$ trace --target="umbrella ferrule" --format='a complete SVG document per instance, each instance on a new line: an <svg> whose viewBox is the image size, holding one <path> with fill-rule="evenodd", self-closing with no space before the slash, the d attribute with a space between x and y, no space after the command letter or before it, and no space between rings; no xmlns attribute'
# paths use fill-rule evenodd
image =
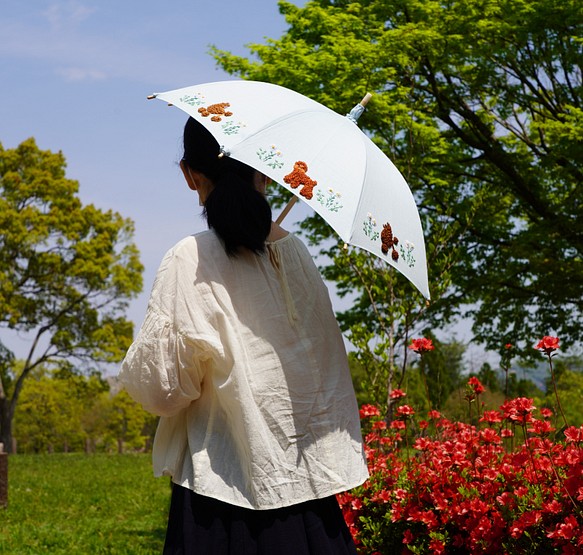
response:
<svg viewBox="0 0 583 555"><path fill-rule="evenodd" d="M220 151L218 155L218 158L221 158L225 156L229 157L230 156L230 152L223 147L225 146L220 146Z"/></svg>
<svg viewBox="0 0 583 555"><path fill-rule="evenodd" d="M372 97L372 93L367 93L360 102L360 103L355 106L346 117L354 123L356 124L358 119L363 113L365 108L369 101Z"/></svg>
<svg viewBox="0 0 583 555"><path fill-rule="evenodd" d="M357 121L364 111L364 106L359 103L345 116L354 123L357 124Z"/></svg>

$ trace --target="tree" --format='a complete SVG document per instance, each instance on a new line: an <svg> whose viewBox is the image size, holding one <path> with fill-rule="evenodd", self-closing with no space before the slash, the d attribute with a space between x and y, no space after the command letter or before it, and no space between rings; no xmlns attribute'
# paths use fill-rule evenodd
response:
<svg viewBox="0 0 583 555"><path fill-rule="evenodd" d="M581 408L583 405L583 373L565 369L560 375L557 380L557 389L563 411L566 419L569 426L574 426L579 427L583 425L583 415ZM543 401L544 405L552 409L555 414L555 424L557 428L561 428L564 424L557 406L556 398L552 387L547 389L547 393Z"/></svg>
<svg viewBox="0 0 583 555"><path fill-rule="evenodd" d="M30 374L21 392L14 420L14 436L18 441L19 451L27 452L82 451L91 452L98 449L108 452L116 450L121 452L126 444L132 449L143 449L150 446L158 418L149 414L123 390L113 395L107 383L96 371L84 376L67 366L51 372L39 365Z"/></svg>
<svg viewBox="0 0 583 555"><path fill-rule="evenodd" d="M115 440L118 453L124 453L124 444L129 444L132 449L141 449L145 447L150 438L143 433L152 427L149 425L152 420L157 422L157 418L149 414L137 403L133 400L125 390L121 390L111 401L108 422L108 438Z"/></svg>
<svg viewBox="0 0 583 555"><path fill-rule="evenodd" d="M18 440L19 451L28 452L79 451L84 445L84 432L81 419L86 407L79 398L75 396L67 380L51 378L45 370L39 373L33 371L22 390L16 412L14 426Z"/></svg>
<svg viewBox="0 0 583 555"><path fill-rule="evenodd" d="M271 82L290 87L345 114L366 91L376 92L359 124L393 160L410 183L418 201L427 237L433 304L421 317L434 323L446 322L461 314L472 316L475 339L500 353L509 340L527 353L533 338L554 331L567 344L581 336L583 300L583 89L580 62L583 56L583 4L577 0L467 0L463 2L428 0L311 0L302 9L284 1L279 6L290 27L281 38L250 46L252 60L215 49L213 53L222 69L244 78ZM343 268L345 282L352 282L357 292L364 289L358 273ZM365 290L352 315L364 323ZM316 218L305 225L325 236L327 232ZM390 305L394 299L375 297L377 307ZM397 297L412 296L398 288ZM338 251L330 257L335 264Z"/></svg>
<svg viewBox="0 0 583 555"><path fill-rule="evenodd" d="M133 223L114 212L101 210L92 205L83 205L78 197L78 182L65 178L65 160L62 154L40 150L32 138L13 149L4 149L0 144L0 327L9 328L30 339L30 349L21 369L12 364L13 356L4 343L0 352L0 438L10 449L12 423L18 399L25 381L33 369L41 365L49 366L64 360L95 363L119 361L131 342L133 332L132 325L124 316L129 300L137 295L142 287L142 268L136 246L132 243Z"/></svg>

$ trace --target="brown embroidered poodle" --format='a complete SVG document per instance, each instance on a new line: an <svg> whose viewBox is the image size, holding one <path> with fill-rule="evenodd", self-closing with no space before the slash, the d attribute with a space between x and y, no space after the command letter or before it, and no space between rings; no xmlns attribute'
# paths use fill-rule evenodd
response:
<svg viewBox="0 0 583 555"><path fill-rule="evenodd" d="M226 108L230 107L230 104L225 102L226 103L219 103L210 105L206 107L202 107L197 110L203 117L207 117L212 114L211 121L218 122L222 120L221 116L228 117L232 115L232 112L226 110Z"/></svg>
<svg viewBox="0 0 583 555"><path fill-rule="evenodd" d="M317 181L311 179L307 174L308 167L306 163L302 161L296 161L294 165L293 171L284 177L284 182L290 185L294 189L301 185L303 186L299 194L310 200L313 196L313 188L317 185Z"/></svg>
<svg viewBox="0 0 583 555"><path fill-rule="evenodd" d="M399 241L397 237L393 235L392 229L389 223L383 224L383 229L380 235L382 245L381 249L384 254L388 253L389 249L393 249L391 255L393 260L397 261L399 257L399 253L394 247L398 245Z"/></svg>

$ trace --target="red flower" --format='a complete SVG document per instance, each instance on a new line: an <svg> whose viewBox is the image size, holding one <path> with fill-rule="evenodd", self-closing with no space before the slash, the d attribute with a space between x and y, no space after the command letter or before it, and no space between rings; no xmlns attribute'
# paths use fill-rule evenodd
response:
<svg viewBox="0 0 583 555"><path fill-rule="evenodd" d="M471 376L468 381L468 385L472 388L475 394L478 395L484 392L485 388L478 378L474 376Z"/></svg>
<svg viewBox="0 0 583 555"><path fill-rule="evenodd" d="M571 426L564 430L564 434L566 438L568 443L579 442L583 442L583 426L576 428L575 426Z"/></svg>
<svg viewBox="0 0 583 555"><path fill-rule="evenodd" d="M535 349L542 350L545 354L549 355L553 352L559 349L559 337L545 336L536 344Z"/></svg>
<svg viewBox="0 0 583 555"><path fill-rule="evenodd" d="M411 406L407 405L403 405L398 407L396 411L398 415L405 416L411 416L415 414L414 410Z"/></svg>
<svg viewBox="0 0 583 555"><path fill-rule="evenodd" d="M441 418L441 414L439 411L435 410L431 410L428 412L428 416L430 419L434 419L436 420Z"/></svg>
<svg viewBox="0 0 583 555"><path fill-rule="evenodd" d="M561 538L569 541L574 538L578 537L579 533L579 525L575 516L570 515L565 518L564 522L557 525L554 531L547 534L548 538Z"/></svg>
<svg viewBox="0 0 583 555"><path fill-rule="evenodd" d="M543 415L543 418L551 418L553 415L553 411L547 408L541 408L540 411L542 417Z"/></svg>
<svg viewBox="0 0 583 555"><path fill-rule="evenodd" d="M490 424L493 424L502 422L502 416L499 411L491 410L485 410L482 417L478 420L481 422L486 422Z"/></svg>
<svg viewBox="0 0 583 555"><path fill-rule="evenodd" d="M550 425L552 424L547 420L543 421L539 420L533 420L532 425L527 431L534 434L545 436L556 429Z"/></svg>
<svg viewBox="0 0 583 555"><path fill-rule="evenodd" d="M380 416L380 410L376 407L372 405L368 404L364 404L360 409L360 417L362 418L374 416Z"/></svg>
<svg viewBox="0 0 583 555"><path fill-rule="evenodd" d="M432 443L429 439L425 438L418 438L415 442L413 446L416 449L422 451L430 449L432 445Z"/></svg>
<svg viewBox="0 0 583 555"><path fill-rule="evenodd" d="M508 350L512 349L513 347L514 346L510 343L506 343L508 344L505 344L504 348Z"/></svg>
<svg viewBox="0 0 583 555"><path fill-rule="evenodd" d="M537 408L533 404L533 400L526 398L515 398L504 403L500 408L503 410L505 417L512 421L522 424L533 421L530 413Z"/></svg>
<svg viewBox="0 0 583 555"><path fill-rule="evenodd" d="M430 541L429 546L429 547L435 555L440 555L445 553L445 545L442 540L436 539L435 538Z"/></svg>
<svg viewBox="0 0 583 555"><path fill-rule="evenodd" d="M415 538L415 537L412 532L408 529L407 528L403 534L403 540L402 540L404 544L409 544L413 542Z"/></svg>
<svg viewBox="0 0 583 555"><path fill-rule="evenodd" d="M401 430L406 429L406 423L403 421L399 420L395 420L390 423L390 428L394 430Z"/></svg>
<svg viewBox="0 0 583 555"><path fill-rule="evenodd" d="M391 391L390 396L389 394L390 399L398 399L406 396L407 395L406 392L405 392L400 389L395 389Z"/></svg>
<svg viewBox="0 0 583 555"><path fill-rule="evenodd" d="M413 339L410 345L409 344L409 349L413 350L419 354L430 351L434 350L434 346L431 339L423 338L419 338L417 339Z"/></svg>
<svg viewBox="0 0 583 555"><path fill-rule="evenodd" d="M494 430L490 428L487 428L479 433L482 440L486 443L497 444L501 443L501 441L500 437Z"/></svg>

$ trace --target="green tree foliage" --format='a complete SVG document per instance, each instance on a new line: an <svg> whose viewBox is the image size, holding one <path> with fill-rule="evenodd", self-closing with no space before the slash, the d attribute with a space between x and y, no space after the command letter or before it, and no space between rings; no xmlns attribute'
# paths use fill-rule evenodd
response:
<svg viewBox="0 0 583 555"><path fill-rule="evenodd" d="M25 453L82 451L120 452L142 450L150 447L157 419L148 413L123 390L113 395L107 382L95 371L86 377L68 367L51 372L42 367L37 367L29 376L22 390L15 415L14 436L17 440L18 450Z"/></svg>
<svg viewBox="0 0 583 555"><path fill-rule="evenodd" d="M4 149L0 144L0 327L9 328L30 339L30 350L22 368L15 371L10 351L4 346L0 358L0 441L11 446L11 424L24 382L34 368L73 359L83 362L119 361L132 339L132 325L124 316L128 303L142 288L142 268L136 246L132 243L133 223L113 211L103 211L92 205L83 205L78 197L78 183L65 177L65 160L62 154L40 150L32 138L13 149Z"/></svg>
<svg viewBox="0 0 583 555"><path fill-rule="evenodd" d="M583 422L583 414L582 410L583 404L583 358L578 355L567 356L553 357L553 370L556 387L556 392L550 373L550 369L547 365L545 385L547 394L541 399L537 401L546 407L552 409L555 414L555 425L559 428L565 425L561 413L561 409L569 426L581 426ZM560 401L561 407L559 408L557 401L557 394Z"/></svg>
<svg viewBox="0 0 583 555"><path fill-rule="evenodd" d="M501 385L501 376L492 368L490 364L486 362L482 366L479 371L477 376L481 383L489 390L493 392L504 390L504 385Z"/></svg>
<svg viewBox="0 0 583 555"><path fill-rule="evenodd" d="M435 346L435 350L423 354L419 363L419 369L424 378L427 388L428 397L430 401L430 405L429 409L441 409L452 392L460 385L463 368L463 357L466 349L462 343L456 340L449 342L444 342L438 341L435 337L431 337L432 341ZM430 333L425 335L430 338Z"/></svg>
<svg viewBox="0 0 583 555"><path fill-rule="evenodd" d="M557 391L565 417L569 426L576 426L578 427L583 425L583 373L570 370L566 370L557 378ZM563 421L560 417L560 412L557 407L556 398L552 387L547 390L547 393L543 401L544 406L551 408L555 414L555 420L557 428L563 427Z"/></svg>
<svg viewBox="0 0 583 555"><path fill-rule="evenodd" d="M71 388L66 380L52 379L46 375L29 378L21 393L15 418L15 428L17 432L18 447L20 451L34 453L60 451L66 452L83 450L84 445L84 433L81 418L85 408L81 400L71 393Z"/></svg>
<svg viewBox="0 0 583 555"><path fill-rule="evenodd" d="M250 46L252 58L240 57L215 49L213 53L222 69L244 78L277 83L295 89L344 114L367 92L376 93L358 123L393 160L409 182L418 201L426 233L433 304L425 311L415 293L382 273L366 283L355 269L338 263L343 255L335 245L329 253L332 263L326 274L358 298L345 317L365 323L358 333L378 332L387 313L399 323L392 341L385 337L388 350L407 337L412 323L430 319L441 324L464 312L473 317L475 338L498 352L507 341L524 346L552 329L568 345L583 332L583 190L583 91L580 62L583 56L583 3L577 0L470 0L464 2L428 0L312 0L302 8L280 1L280 9L290 27L281 38ZM330 233L315 218L306 224L318 240ZM376 312L371 309L371 290Z"/></svg>

